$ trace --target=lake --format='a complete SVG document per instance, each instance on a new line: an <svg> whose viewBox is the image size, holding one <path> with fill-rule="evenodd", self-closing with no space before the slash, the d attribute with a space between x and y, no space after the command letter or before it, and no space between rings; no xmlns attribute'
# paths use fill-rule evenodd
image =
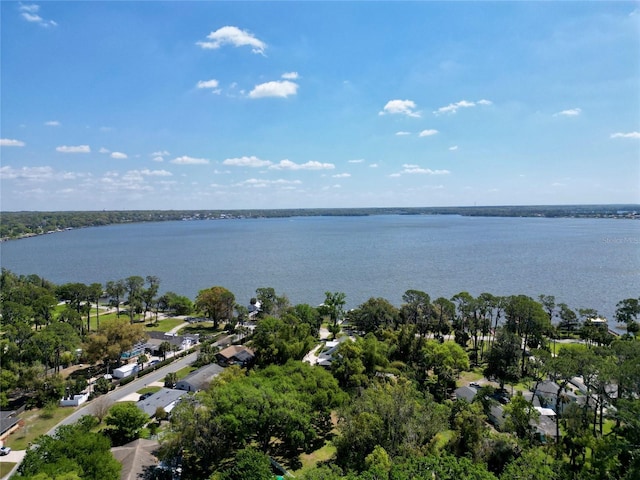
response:
<svg viewBox="0 0 640 480"><path fill-rule="evenodd" d="M295 303L320 304L326 291L346 292L348 307L355 307L371 297L382 297L400 306L402 294L409 289L423 290L435 298L441 296L448 298L464 290L475 296L483 292L499 295L526 294L535 297L541 294L553 295L573 308L593 308L612 319L616 303L625 298L640 296L640 222L632 220L606 219L471 217L435 215L380 215L357 217L305 217L167 222L118 225L74 230L1 243L1 266L19 274L37 274L58 284L67 282L104 283L134 275L155 275L161 279L160 292L173 291L194 299L199 290L216 285L224 286L235 294L237 302L247 304L258 287L272 287Z"/></svg>

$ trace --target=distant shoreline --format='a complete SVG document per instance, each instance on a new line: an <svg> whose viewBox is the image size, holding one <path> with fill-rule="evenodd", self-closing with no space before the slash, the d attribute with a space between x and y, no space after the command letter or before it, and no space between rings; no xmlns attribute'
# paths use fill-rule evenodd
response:
<svg viewBox="0 0 640 480"><path fill-rule="evenodd" d="M146 210L114 211L2 212L0 218L0 236L2 241L26 238L80 228L118 224L171 221L217 220L259 218L279 218L313 216L360 216L383 215L452 215L486 217L584 218L607 218L640 219L640 204L614 204L612 205L510 206L425 207L335 208L273 209L221 210Z"/></svg>

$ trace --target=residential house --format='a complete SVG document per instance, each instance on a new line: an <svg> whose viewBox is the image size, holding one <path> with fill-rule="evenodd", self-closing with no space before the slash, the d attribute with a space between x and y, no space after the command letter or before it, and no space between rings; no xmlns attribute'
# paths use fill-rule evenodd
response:
<svg viewBox="0 0 640 480"><path fill-rule="evenodd" d="M241 345L232 345L225 348L216 354L217 359L219 364L223 366L238 365L245 367L251 366L256 358L253 350Z"/></svg>
<svg viewBox="0 0 640 480"><path fill-rule="evenodd" d="M0 440L2 440L20 427L21 421L19 417L17 411L0 411ZM22 412L23 408L20 409Z"/></svg>
<svg viewBox="0 0 640 480"><path fill-rule="evenodd" d="M143 411L150 417L154 417L158 408L163 408L165 412L170 413L181 397L187 393L183 390L172 389L166 388L162 388L161 390L146 398L137 402L136 406Z"/></svg>
<svg viewBox="0 0 640 480"><path fill-rule="evenodd" d="M111 448L111 452L116 459L122 466L120 480L138 480L146 477L149 470L157 466L159 462L154 452L158 449L159 445L158 440L138 439L134 441L119 447L115 447Z"/></svg>
<svg viewBox="0 0 640 480"><path fill-rule="evenodd" d="M212 380L224 370L222 367L216 364L209 364L194 371L181 380L176 383L176 389L190 392L194 392L206 389Z"/></svg>
<svg viewBox="0 0 640 480"><path fill-rule="evenodd" d="M456 400L462 399L466 400L468 403L472 403L477 393L477 389L470 386L465 386L457 388L454 392Z"/></svg>

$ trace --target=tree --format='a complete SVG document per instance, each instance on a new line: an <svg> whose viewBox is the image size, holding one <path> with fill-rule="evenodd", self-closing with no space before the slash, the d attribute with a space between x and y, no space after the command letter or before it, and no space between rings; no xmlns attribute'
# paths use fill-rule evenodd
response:
<svg viewBox="0 0 640 480"><path fill-rule="evenodd" d="M165 377L164 379L164 383L165 387L172 388L174 388L178 380L178 378L177 373L173 372L169 372Z"/></svg>
<svg viewBox="0 0 640 480"><path fill-rule="evenodd" d="M117 480L120 476L121 465L116 460L111 453L109 440L104 436L90 431L95 425L94 417L86 416L73 425L60 425L53 436L44 435L38 438L27 452L19 468L20 478L48 478L65 479L80 478L90 480ZM46 477L37 477L44 474Z"/></svg>
<svg viewBox="0 0 640 480"><path fill-rule="evenodd" d="M325 300L321 308L321 313L328 316L332 325L337 325L341 320L344 313L344 306L346 303L346 294L342 292L331 292L327 291L325 294Z"/></svg>
<svg viewBox="0 0 640 480"><path fill-rule="evenodd" d="M116 281L108 281L106 285L106 292L110 300L110 305L116 307L117 316L119 317L120 313L120 305L124 296L126 293L126 286L124 280L118 280Z"/></svg>
<svg viewBox="0 0 640 480"><path fill-rule="evenodd" d="M85 347L85 351L90 361L119 362L122 354L132 349L133 346L146 338L146 334L142 325L138 324L132 324L124 319L116 319L103 321L98 331L88 337Z"/></svg>
<svg viewBox="0 0 640 480"><path fill-rule="evenodd" d="M400 318L405 322L416 326L419 334L424 336L431 331L433 331L435 326L433 322L434 318L433 311L430 298L428 294L424 292L416 290L407 290L403 295L402 299L405 303L401 307L400 312Z"/></svg>
<svg viewBox="0 0 640 480"><path fill-rule="evenodd" d="M87 301L95 303L96 311L96 317L97 329L100 325L99 316L99 301L103 293L103 289L102 284L98 283L93 283L87 287ZM90 327L89 318L88 316L87 331L89 333Z"/></svg>
<svg viewBox="0 0 640 480"><path fill-rule="evenodd" d="M482 453L482 445L483 439L487 437L488 427L481 403L475 402L470 404L463 400L454 403L451 413L451 426L454 432L449 444L449 449L459 457L468 457L476 461L480 460Z"/></svg>
<svg viewBox="0 0 640 480"><path fill-rule="evenodd" d="M501 389L504 389L505 383L514 383L518 381L520 377L521 371L518 367L519 354L521 341L516 335L507 330L501 330L497 335L496 340L492 347L487 357L487 365L484 371L484 375L488 378L494 378L498 380Z"/></svg>
<svg viewBox="0 0 640 480"><path fill-rule="evenodd" d="M154 302L159 289L160 281L158 277L154 276L146 276L147 288L143 288L141 294L142 299L144 303L144 313L143 318L146 319L147 314L150 310Z"/></svg>
<svg viewBox="0 0 640 480"><path fill-rule="evenodd" d="M357 308L349 312L347 316L347 321L357 329L365 334L371 332L376 332L379 328L396 325L399 314L398 310L384 298L374 298L372 297Z"/></svg>
<svg viewBox="0 0 640 480"><path fill-rule="evenodd" d="M225 470L219 480L235 480L240 479L271 480L275 477L272 471L270 458L265 454L250 447L238 451L231 467Z"/></svg>
<svg viewBox="0 0 640 480"><path fill-rule="evenodd" d="M133 403L129 402L119 402L111 406L105 420L109 433L114 445L122 445L138 438L139 432L149 421L149 417Z"/></svg>
<svg viewBox="0 0 640 480"><path fill-rule="evenodd" d="M167 353L171 351L171 343L165 340L165 341L161 342L158 348L160 355L162 355L163 361L167 359L166 358Z"/></svg>
<svg viewBox="0 0 640 480"><path fill-rule="evenodd" d="M444 400L447 396L447 392L455 388L455 382L461 371L469 369L469 357L462 347L456 343L450 342L441 343L435 340L431 340L426 342L421 352L421 359L420 364L428 370L432 370L435 376L434 387L432 393L439 400Z"/></svg>
<svg viewBox="0 0 640 480"><path fill-rule="evenodd" d="M632 336L636 336L640 330L640 325L638 322L638 318L640 315L640 299L633 298L629 298L618 302L615 316L617 321L626 325L628 335Z"/></svg>
<svg viewBox="0 0 640 480"><path fill-rule="evenodd" d="M337 464L359 470L364 470L366 457L373 452L376 445L380 446L392 457L408 454L419 449L428 443L436 433L445 429L447 425L448 410L445 406L435 403L430 396L420 394L410 382L400 380L396 383L375 384L365 390L340 412L339 435L334 441L337 449Z"/></svg>
<svg viewBox="0 0 640 480"><path fill-rule="evenodd" d="M233 318L233 313L235 302L235 297L232 292L221 286L215 286L208 289L201 290L197 296L195 304L196 308L204 313L208 319L212 321L215 329L218 328L221 322L226 322Z"/></svg>
<svg viewBox="0 0 640 480"><path fill-rule="evenodd" d="M127 297L128 311L130 323L134 323L135 314L142 311L144 279L139 276L131 276L126 278L124 282L126 287Z"/></svg>
<svg viewBox="0 0 640 480"><path fill-rule="evenodd" d="M529 443L533 442L535 430L532 425L539 417L539 413L533 406L533 404L525 399L520 390L503 409L506 417L505 426L505 430L515 433L517 437L526 441Z"/></svg>
<svg viewBox="0 0 640 480"><path fill-rule="evenodd" d="M150 360L146 354L141 354L143 355L138 356L137 360L137 364L141 366L139 367L142 369L144 369L144 364Z"/></svg>

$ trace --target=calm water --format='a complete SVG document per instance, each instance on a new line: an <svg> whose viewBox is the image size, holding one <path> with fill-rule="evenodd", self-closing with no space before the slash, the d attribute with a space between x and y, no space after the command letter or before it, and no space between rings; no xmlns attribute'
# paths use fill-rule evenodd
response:
<svg viewBox="0 0 640 480"><path fill-rule="evenodd" d="M320 304L326 290L346 292L348 307L355 307L372 296L383 297L399 306L403 292L411 288L426 291L434 298L468 291L474 296L486 291L497 295L524 294L536 297L540 294L550 294L573 308L594 308L611 319L618 300L640 296L640 222L628 220L587 219L489 218L447 216L389 216L362 217L303 217L295 218L152 223L89 228L2 243L0 247L2 266L20 274L35 273L56 283L77 281L87 283L120 279L132 275L155 275L161 279L161 292L172 291L194 298L200 289L220 284L232 291L238 302L247 303L258 287L274 287L279 294L285 293L293 303Z"/></svg>

